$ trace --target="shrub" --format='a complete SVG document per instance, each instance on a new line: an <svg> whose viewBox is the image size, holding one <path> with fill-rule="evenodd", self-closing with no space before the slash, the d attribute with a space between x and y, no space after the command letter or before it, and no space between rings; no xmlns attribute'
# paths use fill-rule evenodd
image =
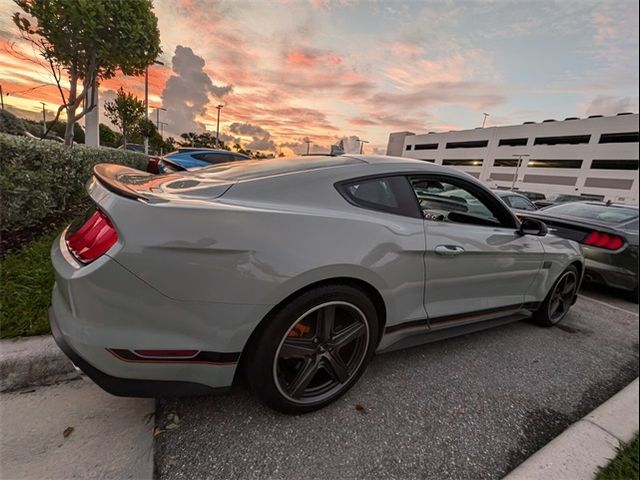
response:
<svg viewBox="0 0 640 480"><path fill-rule="evenodd" d="M2 233L38 226L48 215L68 212L86 197L84 185L92 173L92 167L99 163L114 163L126 165L142 170L146 169L147 157L141 154L106 148L97 148L80 145L69 148L53 141L39 140L0 133L0 221Z"/></svg>
<svg viewBox="0 0 640 480"><path fill-rule="evenodd" d="M0 132L5 133L16 135L24 135L27 128L25 122L20 118L5 110L0 110Z"/></svg>

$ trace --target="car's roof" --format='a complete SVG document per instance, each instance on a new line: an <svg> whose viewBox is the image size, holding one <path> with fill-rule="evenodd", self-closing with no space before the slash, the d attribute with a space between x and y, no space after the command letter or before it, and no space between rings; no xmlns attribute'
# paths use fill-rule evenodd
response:
<svg viewBox="0 0 640 480"><path fill-rule="evenodd" d="M288 174L307 172L320 169L334 168L346 166L361 166L362 175L390 172L394 170L415 170L439 172L444 171L450 172L451 169L423 161L399 157L356 155L341 155L337 156L323 155L310 156L285 157L220 164L209 166L198 170L199 176L218 180L235 181L243 181Z"/></svg>
<svg viewBox="0 0 640 480"><path fill-rule="evenodd" d="M496 194L496 195L500 197L513 196L517 196L522 197L526 199L528 199L528 197L527 197L521 193L509 190L496 189L492 189L492 192Z"/></svg>
<svg viewBox="0 0 640 480"><path fill-rule="evenodd" d="M546 208L557 207L562 205L571 204L582 204L617 208L622 208L639 209L638 205L634 205L619 203L600 201L588 200L583 201L577 201L560 203L560 204L551 205Z"/></svg>

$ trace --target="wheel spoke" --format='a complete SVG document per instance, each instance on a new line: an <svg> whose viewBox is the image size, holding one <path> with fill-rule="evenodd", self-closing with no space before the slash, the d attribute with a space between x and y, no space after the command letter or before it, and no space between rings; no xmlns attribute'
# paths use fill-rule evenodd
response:
<svg viewBox="0 0 640 480"><path fill-rule="evenodd" d="M347 366L337 352L330 352L325 356L324 366L327 371L332 378L339 383L343 383L347 381L349 377L348 368Z"/></svg>
<svg viewBox="0 0 640 480"><path fill-rule="evenodd" d="M326 341L331 339L335 318L335 306L331 305L324 308L318 311L317 326L316 335L322 340Z"/></svg>
<svg viewBox="0 0 640 480"><path fill-rule="evenodd" d="M280 358L304 358L314 354L317 349L311 339L291 338L287 337L283 343L280 352Z"/></svg>
<svg viewBox="0 0 640 480"><path fill-rule="evenodd" d="M289 392L292 397L299 397L304 391L311 381L312 381L316 374L320 365L320 358L316 356L307 359L300 370L291 382L289 386Z"/></svg>
<svg viewBox="0 0 640 480"><path fill-rule="evenodd" d="M567 279L567 280L562 291L562 294L566 296L567 295L571 294L575 288L576 284L576 282L572 280Z"/></svg>
<svg viewBox="0 0 640 480"><path fill-rule="evenodd" d="M560 304L560 300L556 297L554 296L551 301L550 303L549 310L549 317L553 317L556 313Z"/></svg>
<svg viewBox="0 0 640 480"><path fill-rule="evenodd" d="M338 349L342 348L350 343L354 340L360 337L365 335L366 331L365 325L359 322L355 322L346 327L335 334L331 340L331 344Z"/></svg>

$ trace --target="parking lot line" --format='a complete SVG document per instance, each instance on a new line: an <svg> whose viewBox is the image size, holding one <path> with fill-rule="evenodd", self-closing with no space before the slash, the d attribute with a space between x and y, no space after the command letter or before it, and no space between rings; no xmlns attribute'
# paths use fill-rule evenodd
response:
<svg viewBox="0 0 640 480"><path fill-rule="evenodd" d="M577 295L581 298L584 298L607 307L627 313L635 316L639 316L639 314L630 310L625 309L596 299L582 294Z"/></svg>

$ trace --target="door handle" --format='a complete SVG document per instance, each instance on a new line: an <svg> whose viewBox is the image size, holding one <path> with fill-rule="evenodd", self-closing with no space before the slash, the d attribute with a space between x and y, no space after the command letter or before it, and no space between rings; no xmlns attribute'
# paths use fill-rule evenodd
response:
<svg viewBox="0 0 640 480"><path fill-rule="evenodd" d="M454 245L438 245L435 249L435 253L440 255L449 256L455 256L460 254L465 251L463 247Z"/></svg>

